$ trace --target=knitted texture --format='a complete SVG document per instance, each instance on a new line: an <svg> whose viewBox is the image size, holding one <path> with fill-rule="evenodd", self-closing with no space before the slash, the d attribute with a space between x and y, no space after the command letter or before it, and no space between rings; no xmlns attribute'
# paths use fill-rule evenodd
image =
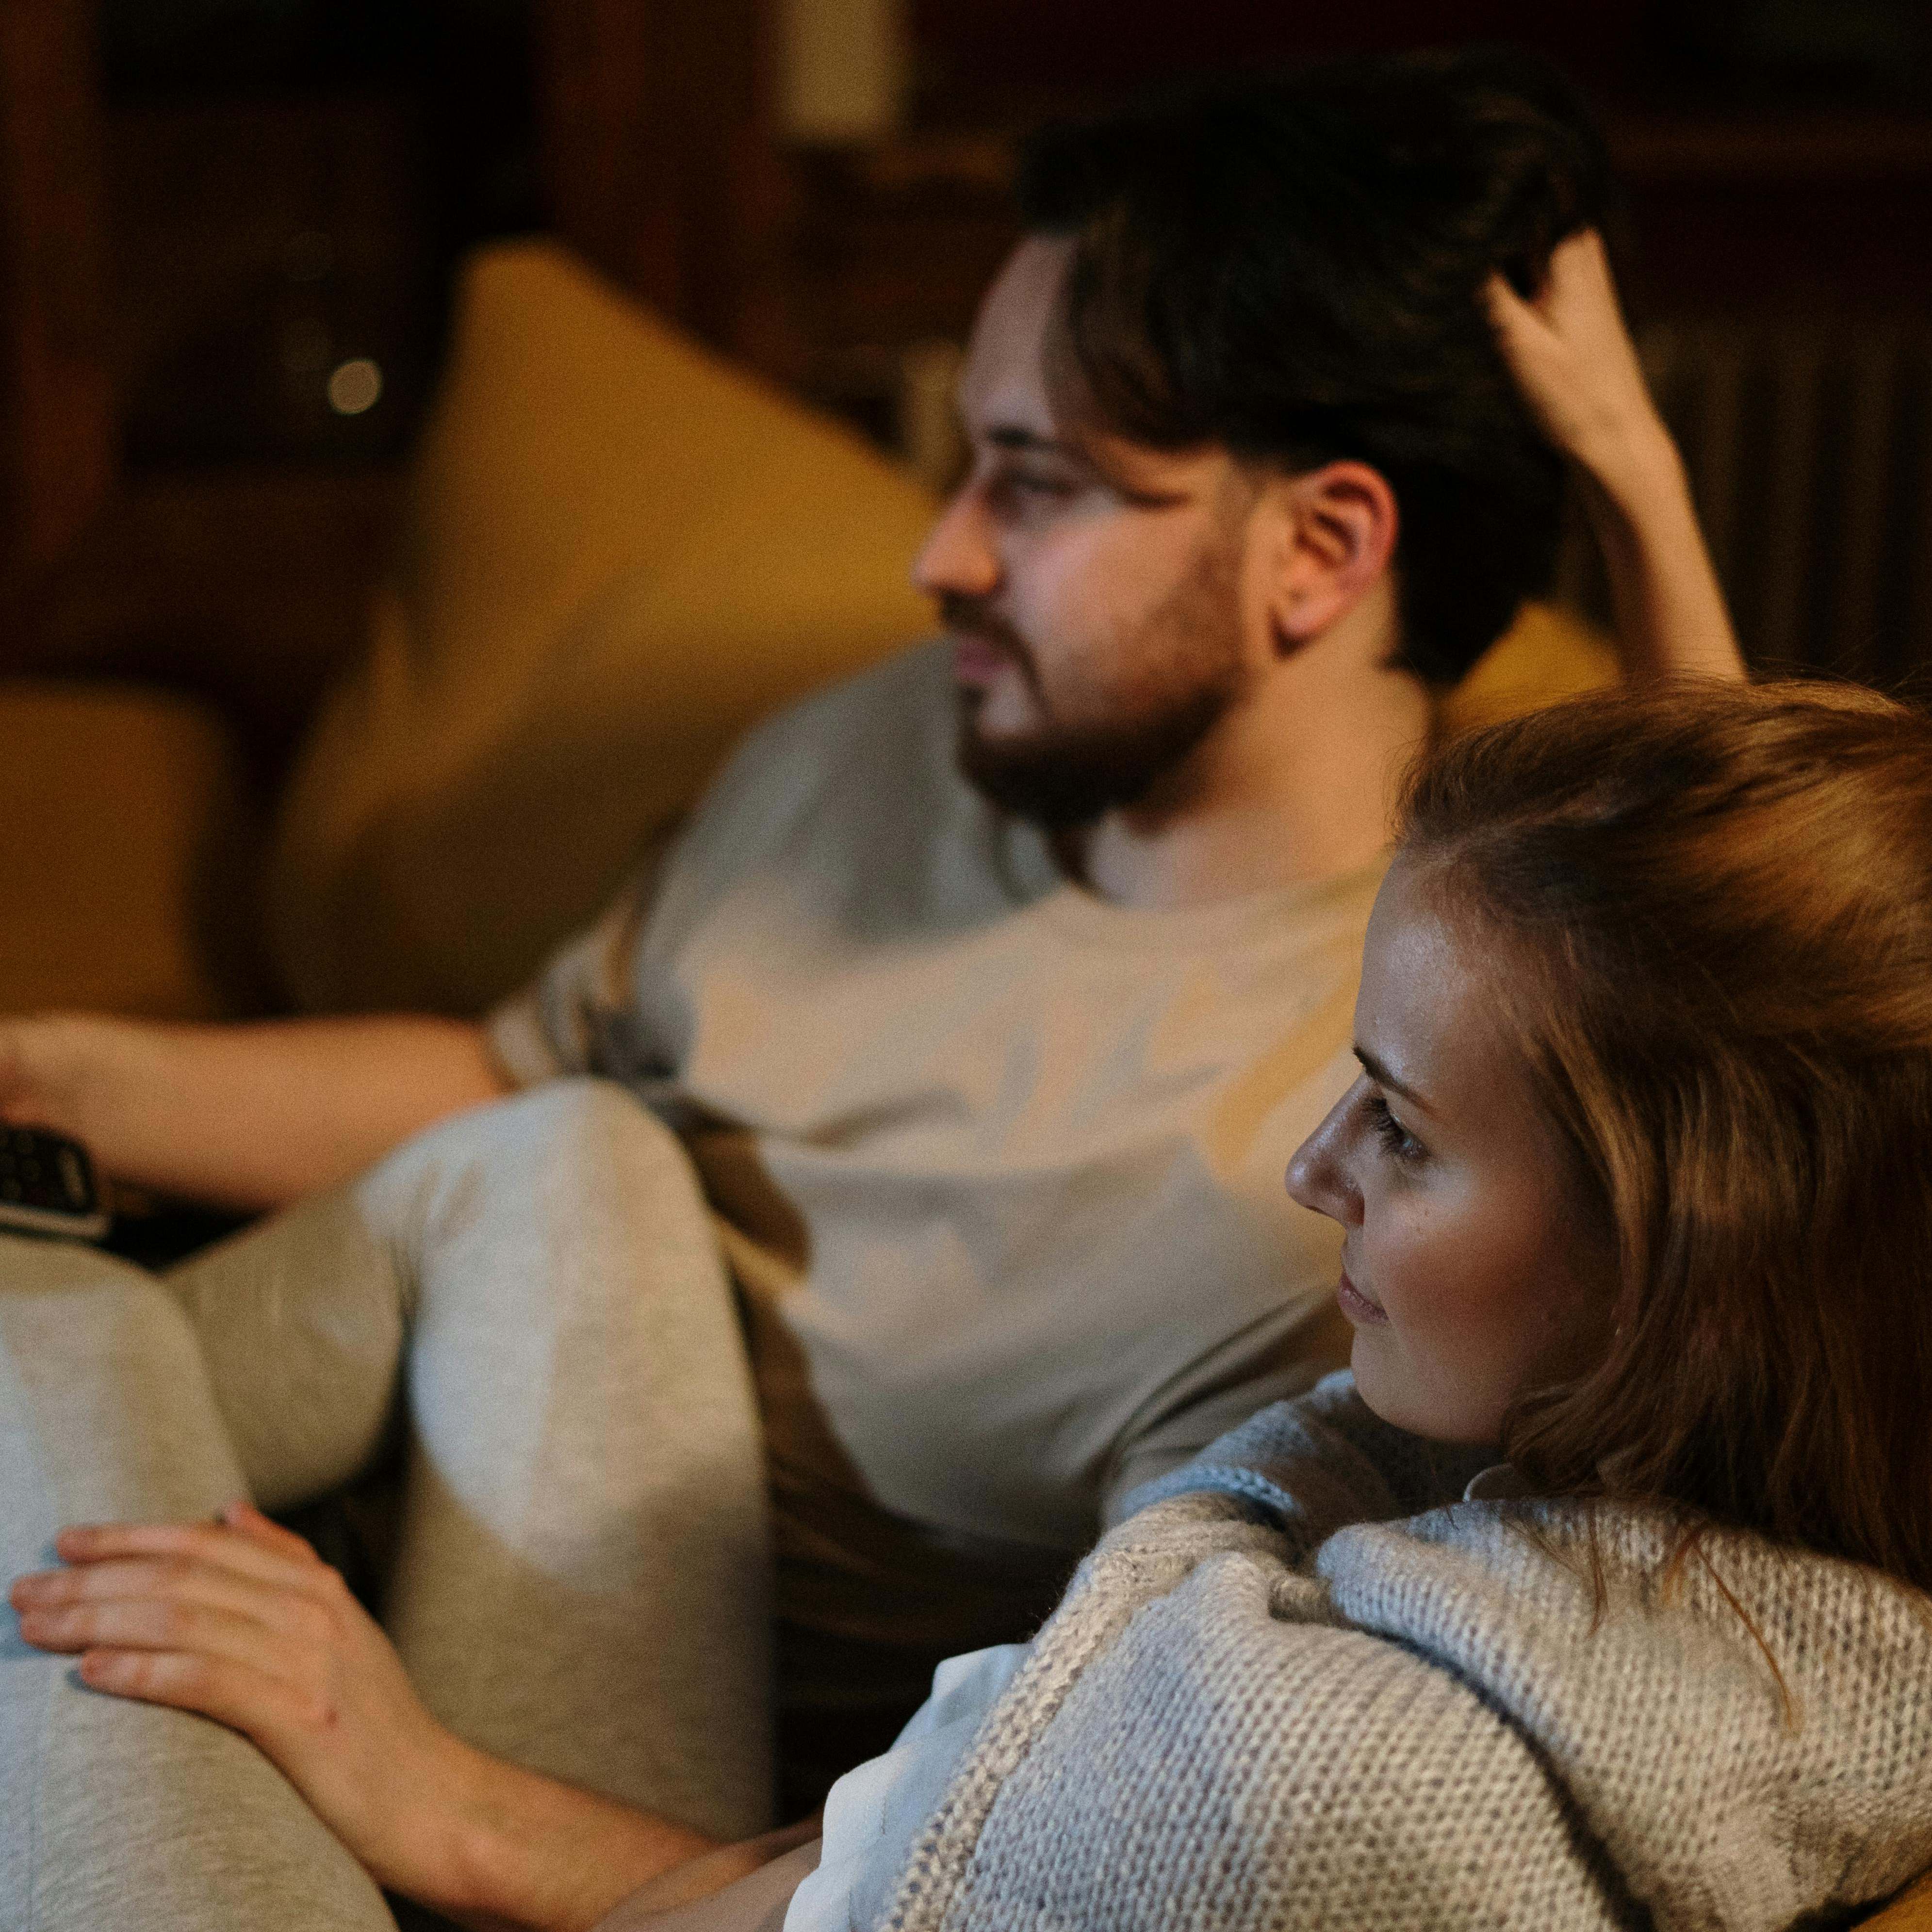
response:
<svg viewBox="0 0 1932 1932"><path fill-rule="evenodd" d="M1932 1607L1856 1568L1724 1532L1664 1586L1672 1526L1653 1514L1600 1511L1595 1542L1607 1594L1598 1607L1582 1513L1565 1504L1467 1502L1395 1516L1455 1480L1460 1460L1376 1424L1341 1377L1226 1438L1096 1548L984 1725L916 1846L884 1924L904 1932L1121 1932L1121 1928L1777 1928L1882 1898L1932 1861ZM1781 1687L1738 1610L1753 1621L1785 1681Z"/></svg>

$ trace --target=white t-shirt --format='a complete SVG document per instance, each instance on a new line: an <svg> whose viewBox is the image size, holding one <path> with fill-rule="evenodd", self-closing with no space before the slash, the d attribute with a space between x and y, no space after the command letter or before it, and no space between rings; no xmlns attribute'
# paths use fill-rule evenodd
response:
<svg viewBox="0 0 1932 1932"><path fill-rule="evenodd" d="M1362 937L1381 868L1192 910L1124 910L1064 878L1039 832L987 805L956 771L954 700L946 652L922 647L780 716L747 740L660 862L490 1024L494 1051L518 1080L592 1071L624 1080L682 1136L706 1184L741 1290L772 1463L782 1619L839 1639L923 1645L913 1700L938 1655L1022 1636L1050 1606L1114 1498L1178 1463L1254 1409L1306 1387L1346 1353L1346 1328L1333 1308L1336 1231L1285 1194L1286 1160L1352 1077L1348 1048Z"/></svg>

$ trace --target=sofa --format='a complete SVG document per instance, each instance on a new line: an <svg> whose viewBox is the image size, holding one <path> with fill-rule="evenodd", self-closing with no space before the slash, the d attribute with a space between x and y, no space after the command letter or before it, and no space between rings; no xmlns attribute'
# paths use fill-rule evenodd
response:
<svg viewBox="0 0 1932 1932"><path fill-rule="evenodd" d="M482 250L461 278L446 374L412 465L396 549L371 603L362 650L327 693L267 814L252 814L241 750L214 710L182 697L112 683L0 682L0 805L33 836L0 848L0 1013L76 1005L169 1020L401 1008L474 1015L522 983L553 944L596 912L640 852L689 804L734 740L758 717L931 628L907 569L934 506L920 483L853 435L714 356L602 283L558 244L535 239ZM1574 616L1533 604L1441 708L1450 730L1610 681L1615 663L1604 640ZM1932 1932L1932 1880L1871 1922Z"/></svg>

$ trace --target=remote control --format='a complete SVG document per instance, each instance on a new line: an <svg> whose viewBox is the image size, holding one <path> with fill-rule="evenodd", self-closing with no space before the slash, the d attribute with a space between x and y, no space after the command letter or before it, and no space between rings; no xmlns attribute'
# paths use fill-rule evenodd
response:
<svg viewBox="0 0 1932 1932"><path fill-rule="evenodd" d="M107 1233L110 1220L86 1148L73 1139L43 1129L0 1126L0 1228L86 1240L97 1240Z"/></svg>

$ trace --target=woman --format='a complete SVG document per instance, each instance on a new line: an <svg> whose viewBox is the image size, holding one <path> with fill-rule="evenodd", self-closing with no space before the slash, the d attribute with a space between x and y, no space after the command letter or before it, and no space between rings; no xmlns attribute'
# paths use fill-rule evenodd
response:
<svg viewBox="0 0 1932 1932"><path fill-rule="evenodd" d="M770 1840L674 1868L613 1918L624 1925L1670 1925L1781 1926L1882 1899L1932 1860L1931 1194L1922 1155L1932 1124L1932 726L1888 700L1830 686L1711 686L1583 700L1453 745L1418 778L1368 938L1354 1040L1361 1074L1293 1162L1291 1189L1344 1228L1340 1301L1356 1328L1352 1370L1257 1418L1144 1496L1141 1511L1102 1542L1031 1646L962 1661L896 1750L834 1790L823 1856L794 1852L698 1906L674 1909L777 1849ZM239 1510L227 1530L79 1530L62 1540L71 1568L15 1587L28 1640L74 1651L99 1688L173 1697L75 1581L159 1552L200 1567L208 1600L272 1578L286 1601L351 1614L295 1539ZM378 1875L418 1888L424 1844L317 1774L254 1677L277 1665L220 1642L195 1705L255 1735ZM482 1767L430 1895L476 1922L589 1923L516 1891L516 1851L561 1820L500 1816ZM404 1699L372 1625L338 1690L352 1729L372 1700Z"/></svg>
<svg viewBox="0 0 1932 1932"><path fill-rule="evenodd" d="M1368 938L1355 1035L1361 1076L1294 1162L1290 1187L1345 1229L1340 1301L1356 1327L1352 1373L1261 1417L1146 1496L1144 1510L1102 1543L977 1732L887 1894L892 1925L1786 1925L1882 1899L1932 1860L1932 728L1869 693L1786 686L1588 700L1468 740L1420 775Z"/></svg>

